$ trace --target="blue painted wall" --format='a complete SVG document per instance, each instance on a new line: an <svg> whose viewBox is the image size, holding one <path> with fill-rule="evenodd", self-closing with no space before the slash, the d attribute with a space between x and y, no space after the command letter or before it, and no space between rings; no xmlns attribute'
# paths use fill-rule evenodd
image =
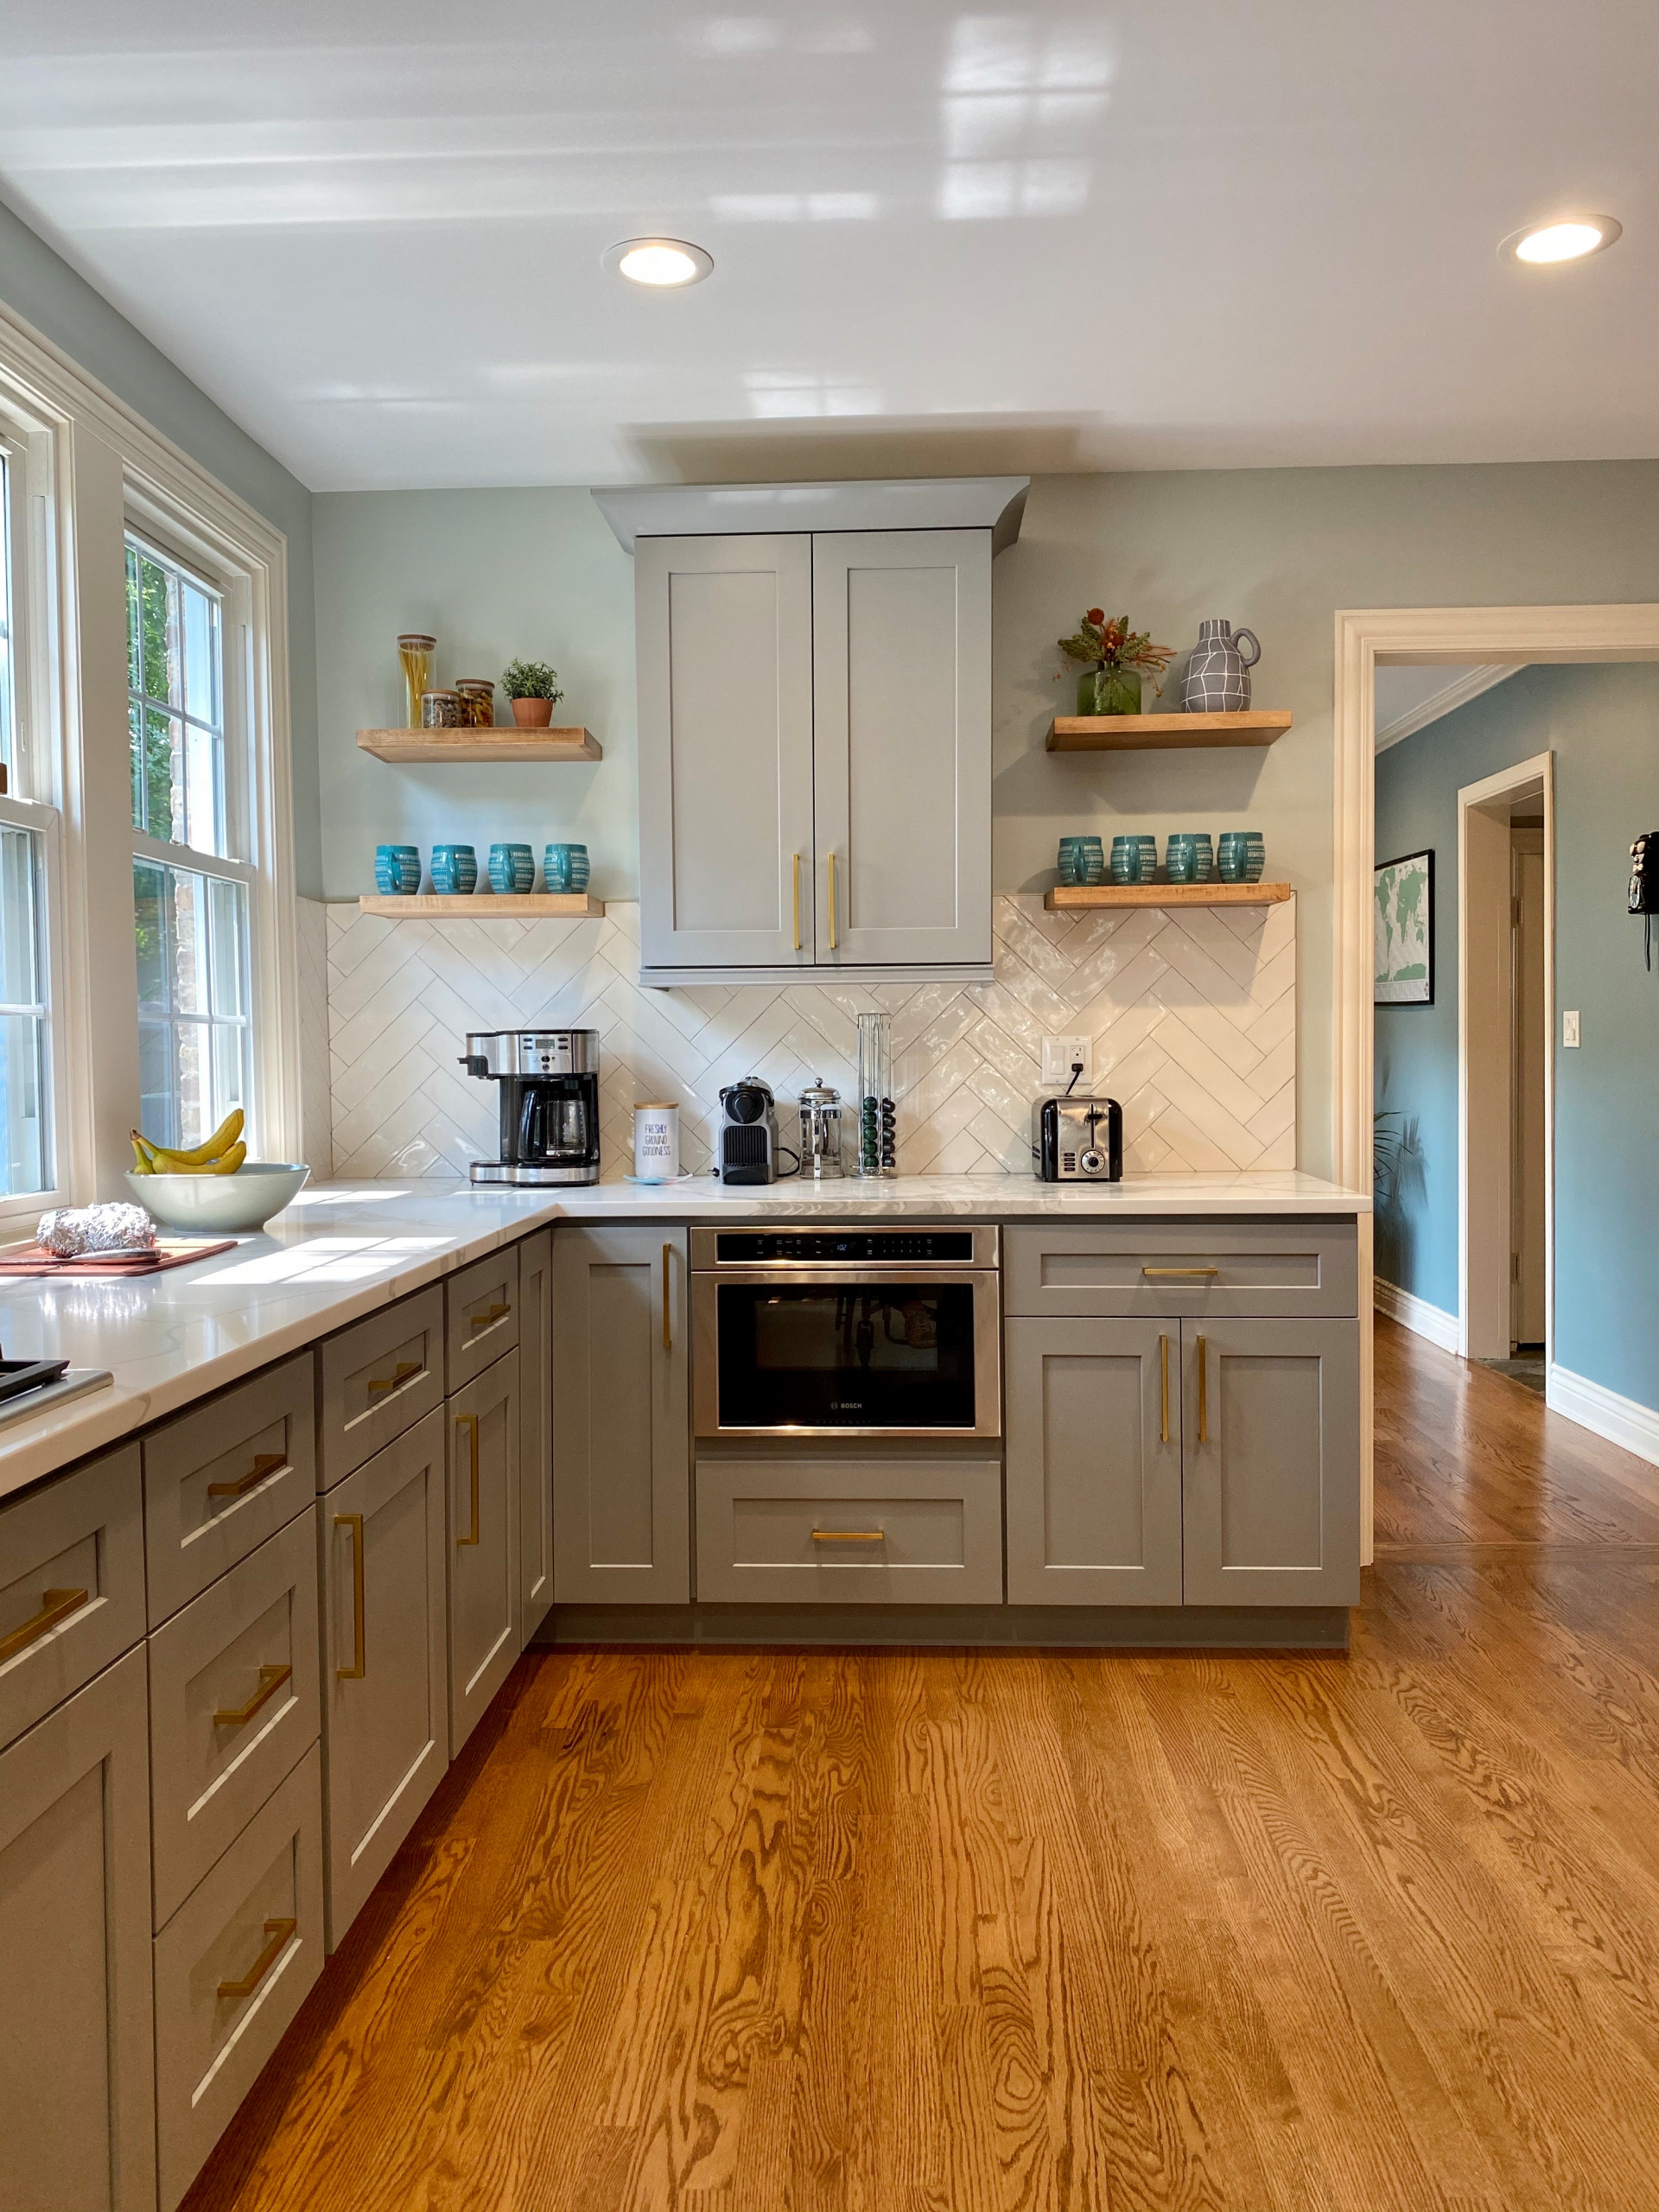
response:
<svg viewBox="0 0 1659 2212"><path fill-rule="evenodd" d="M1377 1270L1386 1279L1452 1313L1458 1310L1457 943L1457 794L1459 788L1547 750L1555 753L1556 897L1556 1362L1648 1407L1659 1407L1659 970L1644 970L1642 924L1624 912L1631 838L1659 825L1659 666L1531 667L1379 756L1376 766L1377 857L1386 860L1427 846L1435 850L1435 1005L1377 1008L1376 1105L1418 1117L1422 1170L1394 1221L1378 1221ZM1581 1012L1582 1046L1560 1047L1560 1011Z"/></svg>
<svg viewBox="0 0 1659 2212"><path fill-rule="evenodd" d="M297 888L306 896L323 896L316 703L315 605L313 576L311 493L8 207L0 203L0 301L285 534L287 546L295 851Z"/></svg>

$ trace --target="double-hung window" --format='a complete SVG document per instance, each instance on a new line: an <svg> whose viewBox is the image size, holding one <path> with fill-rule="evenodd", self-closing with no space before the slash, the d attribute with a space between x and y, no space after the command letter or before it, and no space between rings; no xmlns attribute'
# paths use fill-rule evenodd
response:
<svg viewBox="0 0 1659 2212"><path fill-rule="evenodd" d="M251 1111L253 1096L251 908L259 881L250 849L244 621L235 603L236 586L220 584L156 544L130 531L126 545L129 694L142 1127L156 1141L179 1147L200 1142L235 1106Z"/></svg>
<svg viewBox="0 0 1659 2212"><path fill-rule="evenodd" d="M57 809L35 797L41 747L30 741L35 703L30 690L28 510L30 459L29 435L0 423L0 763L6 772L0 782L0 1205L51 1194L58 1179L53 1111L55 1072L50 988L54 873L58 847Z"/></svg>

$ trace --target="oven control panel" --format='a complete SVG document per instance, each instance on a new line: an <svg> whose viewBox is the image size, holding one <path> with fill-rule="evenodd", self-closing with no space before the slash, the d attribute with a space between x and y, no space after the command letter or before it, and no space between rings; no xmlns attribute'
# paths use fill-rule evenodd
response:
<svg viewBox="0 0 1659 2212"><path fill-rule="evenodd" d="M927 1263L958 1266L973 1265L976 1258L976 1233L969 1230L926 1229L909 1231L806 1231L792 1230L720 1231L715 1239L715 1262L751 1266L791 1262L835 1265Z"/></svg>

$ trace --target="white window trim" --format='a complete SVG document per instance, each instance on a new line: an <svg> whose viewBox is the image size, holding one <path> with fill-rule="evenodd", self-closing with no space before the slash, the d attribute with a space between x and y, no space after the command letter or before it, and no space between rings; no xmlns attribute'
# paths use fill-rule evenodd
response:
<svg viewBox="0 0 1659 2212"><path fill-rule="evenodd" d="M293 846L285 539L281 532L0 302L0 404L50 438L51 496L42 503L45 528L31 531L31 586L41 594L35 620L50 639L49 668L30 673L37 706L29 736L53 753L51 782L61 817L60 912L54 921L53 1030L63 1078L55 1087L57 1185L77 1200L124 1194L124 1123L137 1117L137 995L130 868L122 896L106 879L114 842L108 773L101 754L116 646L126 669L124 591L102 598L104 540L116 520L106 500L83 499L78 437L108 449L118 464L125 507L119 525L174 544L217 574L243 580L246 596L245 713L254 785L247 806L253 935L253 1078L261 1149L272 1158L298 1158L301 1148L300 1020ZM133 1045L100 1060L95 963L115 957L116 914L123 916L120 957L132 966ZM101 635L119 596L120 639ZM94 480L109 463L89 448L86 476ZM107 547L112 574L121 573L121 545ZM130 836L129 778L120 791ZM125 711L118 736L125 753Z"/></svg>
<svg viewBox="0 0 1659 2212"><path fill-rule="evenodd" d="M48 1188L39 1192L0 1196L0 1223L11 1224L65 1202L69 1182L65 1172L66 1106L68 1095L66 1024L55 1016L62 974L62 839L60 811L50 804L5 794L0 796L0 824L33 832L41 838L44 849L40 954L43 1001L47 1008L44 1077L47 1091L45 1118L52 1173Z"/></svg>

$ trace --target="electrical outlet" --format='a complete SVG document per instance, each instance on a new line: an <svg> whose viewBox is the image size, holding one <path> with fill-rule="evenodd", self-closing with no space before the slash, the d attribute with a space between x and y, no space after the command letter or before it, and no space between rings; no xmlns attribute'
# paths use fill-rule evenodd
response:
<svg viewBox="0 0 1659 2212"><path fill-rule="evenodd" d="M1580 1014L1577 1009L1563 1012L1563 1046L1575 1048L1580 1046Z"/></svg>
<svg viewBox="0 0 1659 2212"><path fill-rule="evenodd" d="M1087 1035L1046 1035L1041 1041L1041 1078L1044 1087L1063 1090L1071 1084L1074 1065L1081 1061L1082 1071L1077 1077L1075 1090L1086 1094L1090 1087L1092 1065L1092 1042Z"/></svg>

